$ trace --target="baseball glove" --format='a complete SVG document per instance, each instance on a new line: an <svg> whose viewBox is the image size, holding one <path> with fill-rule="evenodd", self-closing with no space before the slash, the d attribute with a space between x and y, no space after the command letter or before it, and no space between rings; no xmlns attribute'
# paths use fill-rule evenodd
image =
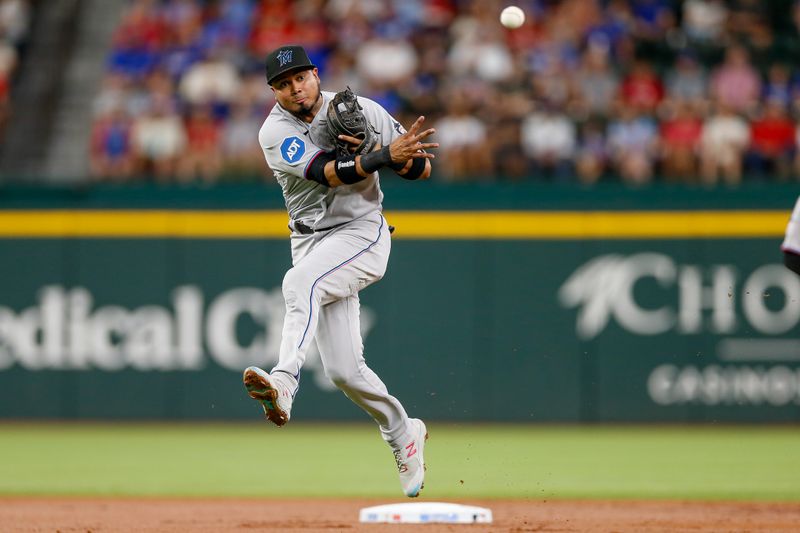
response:
<svg viewBox="0 0 800 533"><path fill-rule="evenodd" d="M348 87L345 91L338 92L329 104L327 111L327 130L336 146L337 155L364 154L371 152L378 141L377 132L367 119L352 90ZM357 138L363 141L357 146L338 139L338 135L346 135Z"/></svg>

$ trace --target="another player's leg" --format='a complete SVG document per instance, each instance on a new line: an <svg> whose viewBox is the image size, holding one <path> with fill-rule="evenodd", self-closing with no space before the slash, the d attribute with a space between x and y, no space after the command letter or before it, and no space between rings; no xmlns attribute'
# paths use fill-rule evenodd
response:
<svg viewBox="0 0 800 533"><path fill-rule="evenodd" d="M363 356L363 347L360 328L358 295L347 298L323 306L318 323L317 342L326 374L351 400L369 414L378 424L383 438L389 445L394 455L403 492L410 497L416 497L423 487L425 474L424 449L428 434L425 424L420 419L410 419L400 402L390 394L381 379L367 366Z"/></svg>

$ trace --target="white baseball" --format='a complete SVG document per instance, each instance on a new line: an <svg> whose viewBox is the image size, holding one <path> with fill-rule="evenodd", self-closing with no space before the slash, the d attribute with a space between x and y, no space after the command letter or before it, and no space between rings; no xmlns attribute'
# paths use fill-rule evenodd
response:
<svg viewBox="0 0 800 533"><path fill-rule="evenodd" d="M500 17L500 21L503 26L510 29L518 28L523 25L525 18L524 10L516 6L508 6L502 10Z"/></svg>

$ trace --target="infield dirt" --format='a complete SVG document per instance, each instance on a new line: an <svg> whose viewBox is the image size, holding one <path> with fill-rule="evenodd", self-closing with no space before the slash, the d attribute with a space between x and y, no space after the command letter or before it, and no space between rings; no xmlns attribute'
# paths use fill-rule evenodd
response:
<svg viewBox="0 0 800 533"><path fill-rule="evenodd" d="M458 502L490 507L495 515L492 525L456 525L434 524L415 526L405 524L367 525L358 523L358 512L363 507L391 502L384 500L350 499L300 500L248 499L64 498L35 498L5 497L0 499L0 532L56 532L67 533L138 532L247 533L255 531L306 532L354 531L375 532L527 532L761 532L797 531L800 523L800 503L708 502L685 501L511 500L478 500Z"/></svg>

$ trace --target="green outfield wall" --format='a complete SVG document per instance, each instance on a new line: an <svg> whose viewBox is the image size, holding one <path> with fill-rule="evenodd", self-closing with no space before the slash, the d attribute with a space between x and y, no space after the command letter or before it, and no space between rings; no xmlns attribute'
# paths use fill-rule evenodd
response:
<svg viewBox="0 0 800 533"><path fill-rule="evenodd" d="M361 293L366 359L412 414L432 419L526 421L800 422L800 279L781 266L780 240L800 186L750 184L738 189L711 190L664 187L632 190L609 186L590 189L521 185L446 186L427 183L392 183L386 185L386 216L396 228L389 268L383 281ZM283 311L280 283L289 265L288 232L279 189L273 186L243 185L208 188L162 188L145 185L125 188L59 189L0 189L0 418L177 419L244 419L261 416L240 385L241 370L252 363L269 368L276 361ZM307 419L363 419L364 415L330 385L316 353L310 353L292 417Z"/></svg>

